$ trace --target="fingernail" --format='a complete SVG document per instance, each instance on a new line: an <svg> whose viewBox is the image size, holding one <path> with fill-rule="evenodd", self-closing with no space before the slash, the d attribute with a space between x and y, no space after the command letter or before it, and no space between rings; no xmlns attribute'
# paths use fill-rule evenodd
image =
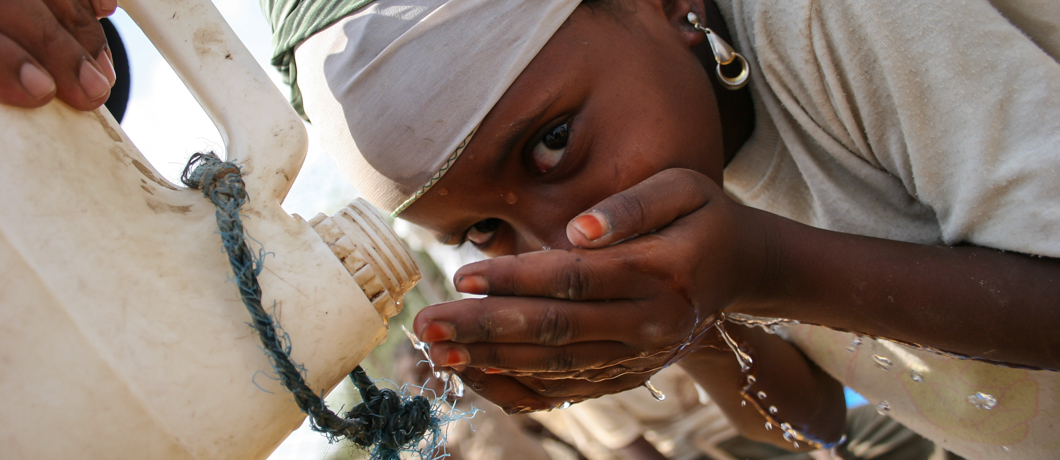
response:
<svg viewBox="0 0 1060 460"><path fill-rule="evenodd" d="M591 241L598 239L605 235L610 231L609 224L604 216L598 212L594 211L573 219L571 225L587 239Z"/></svg>
<svg viewBox="0 0 1060 460"><path fill-rule="evenodd" d="M103 74L107 79L110 85L113 86L116 80L116 74L111 57L105 48L96 59L97 63L99 63L103 70Z"/></svg>
<svg viewBox="0 0 1060 460"><path fill-rule="evenodd" d="M22 65L20 72L20 79L23 86L29 94L38 100L42 100L50 95L57 89L54 80L46 73L32 63L27 62Z"/></svg>
<svg viewBox="0 0 1060 460"><path fill-rule="evenodd" d="M110 13L116 10L117 6L117 0L99 0L99 6L101 11L105 13Z"/></svg>
<svg viewBox="0 0 1060 460"><path fill-rule="evenodd" d="M438 322L431 322L420 332L420 341L431 343L452 340L456 337L455 329L452 325Z"/></svg>
<svg viewBox="0 0 1060 460"><path fill-rule="evenodd" d="M488 367L483 369L484 374L499 374L505 372L501 369L491 368Z"/></svg>
<svg viewBox="0 0 1060 460"><path fill-rule="evenodd" d="M483 276L475 275L470 276L465 276L458 278L455 284L457 291L459 292L471 294L478 294L482 295L487 294L489 286L487 281Z"/></svg>
<svg viewBox="0 0 1060 460"><path fill-rule="evenodd" d="M91 63L88 59L85 59L81 66L79 78L82 89L90 101L95 101L106 96L110 88L110 82Z"/></svg>
<svg viewBox="0 0 1060 460"><path fill-rule="evenodd" d="M464 350L456 348L450 348L445 353L444 361L441 365L449 367L462 365L470 362L470 358L467 352Z"/></svg>

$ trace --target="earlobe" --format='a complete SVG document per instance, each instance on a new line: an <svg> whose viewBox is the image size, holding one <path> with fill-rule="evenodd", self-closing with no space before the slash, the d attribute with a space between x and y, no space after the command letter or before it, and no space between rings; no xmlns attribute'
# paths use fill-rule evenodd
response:
<svg viewBox="0 0 1060 460"><path fill-rule="evenodd" d="M689 47L694 47L702 43L705 39L704 35L694 28L687 18L688 13L692 12L702 17L705 9L703 2L713 0L658 0L661 4L663 11L672 27L677 31L682 41Z"/></svg>

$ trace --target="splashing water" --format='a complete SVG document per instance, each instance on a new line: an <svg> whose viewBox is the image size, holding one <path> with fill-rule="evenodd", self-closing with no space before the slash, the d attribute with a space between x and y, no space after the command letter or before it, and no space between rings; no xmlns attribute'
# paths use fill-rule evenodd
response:
<svg viewBox="0 0 1060 460"><path fill-rule="evenodd" d="M847 346L847 351L851 353L855 353L860 346L861 346L863 342L861 336L855 336L848 347Z"/></svg>
<svg viewBox="0 0 1060 460"><path fill-rule="evenodd" d="M882 401L876 405L876 411L881 415L887 415L891 408L889 402L886 401Z"/></svg>
<svg viewBox="0 0 1060 460"><path fill-rule="evenodd" d="M977 392L967 398L970 404L979 409L986 410L992 410L996 406L997 402L996 398L991 395L981 392Z"/></svg>
<svg viewBox="0 0 1060 460"><path fill-rule="evenodd" d="M922 383L924 380L924 376L915 370L910 370L910 377L914 382L918 383Z"/></svg>
<svg viewBox="0 0 1060 460"><path fill-rule="evenodd" d="M799 325L800 321L777 318L763 318L737 313L726 313L725 320L748 327L758 327L771 334L777 334L780 327Z"/></svg>
<svg viewBox="0 0 1060 460"><path fill-rule="evenodd" d="M421 351L425 357L435 377L446 382L446 396L453 398L459 398L463 397L465 390L463 382L456 374L441 370L436 369L434 364L429 355L429 345L421 341L403 325L402 329L412 343L414 348Z"/></svg>
<svg viewBox="0 0 1060 460"><path fill-rule="evenodd" d="M658 401L664 401L666 398L665 394L663 393L655 387L653 385L650 380L644 382L643 386L649 390L654 399Z"/></svg>
<svg viewBox="0 0 1060 460"><path fill-rule="evenodd" d="M871 357L873 361L880 370L888 371L893 366L893 362L889 358L876 354Z"/></svg>
<svg viewBox="0 0 1060 460"><path fill-rule="evenodd" d="M723 315L716 323L720 335L725 342L733 352L743 372L748 372L753 364L753 358L745 352L738 346L725 329L723 324L725 320L726 316Z"/></svg>

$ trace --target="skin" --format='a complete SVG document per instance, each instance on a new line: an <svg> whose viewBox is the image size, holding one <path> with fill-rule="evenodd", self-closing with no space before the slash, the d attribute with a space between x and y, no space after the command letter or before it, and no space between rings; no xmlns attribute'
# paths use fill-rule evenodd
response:
<svg viewBox="0 0 1060 460"><path fill-rule="evenodd" d="M431 306L418 315L414 327L421 339L432 343L432 359L459 370L469 386L510 412L546 409L639 386L660 368L677 362L699 381L745 436L790 448L777 430L765 431L761 414L739 404L747 378L711 326L720 311L782 317L925 345L952 352L1027 366L1060 369L1060 312L1053 299L1060 298L1060 262L977 247L931 247L820 230L737 204L720 190L724 165L751 132L747 93L720 91L712 80L714 65L700 35L683 18L692 9L724 36L715 7L695 0L613 0L610 4L579 8L489 113L468 148L443 179L402 216L433 231L444 241L457 244L477 223L494 218L495 232L472 233L481 250L496 258L462 268L454 279L459 290L488 296ZM0 15L0 102L33 108L56 96L77 108L95 109L103 100L87 100L79 71L86 62L105 74L96 57L104 48L89 20L107 12L94 3L80 0L12 0ZM844 410L840 385L807 360L794 346L758 330L731 326L732 337L755 359L751 392L765 391L789 424L827 443L842 435ZM541 136L567 120L571 134L561 161L546 173L531 159ZM54 78L55 92L30 100L20 72L27 62ZM40 36L15 18L31 17L55 38L40 45Z"/></svg>
<svg viewBox="0 0 1060 460"><path fill-rule="evenodd" d="M428 195L408 209L403 217L433 230L444 241L455 243L479 221L497 219L496 231L480 248L494 259L463 267L454 278L460 291L489 296L433 306L420 313L414 327L424 341L433 342L432 359L459 368L472 387L509 411L540 410L637 386L660 368L677 360L701 383L746 436L789 448L776 430L765 432L760 414L738 404L745 376L706 325L721 311L786 318L915 343L970 356L1035 367L1060 369L1060 337L1051 333L1060 323L1060 312L1051 300L1060 297L1060 264L1055 260L974 247L933 247L830 232L741 206L718 188L728 152L718 126L732 114L714 96L709 76L714 62L702 63L699 38L682 19L689 8L704 11L698 2L629 0L618 15L583 7L547 45L487 117L461 159ZM754 392L765 391L793 426L826 443L839 438L843 422L841 387L787 343L759 331L730 328L738 342L756 357ZM526 155L541 132L568 118L571 122L566 158L547 174L538 174ZM526 131L511 129L527 118L534 120ZM1033 318L1038 327L1026 328L1025 318Z"/></svg>
<svg viewBox="0 0 1060 460"><path fill-rule="evenodd" d="M97 19L111 15L117 8L117 0L5 0L0 18L0 103L30 108L42 106L57 98L78 110L95 110L106 101L116 78L111 55L104 33Z"/></svg>
<svg viewBox="0 0 1060 460"><path fill-rule="evenodd" d="M567 401L622 391L643 384L655 371L692 353L710 366L686 366L749 437L791 448L778 430L766 431L760 413L739 404L746 378L708 319L736 296L736 288L752 278L738 275L753 268L739 254L765 255L752 245L733 252L729 246L744 229L732 223L752 222L765 216L727 200L717 187L726 159L739 145L723 141L720 105L711 78L700 61L705 38L683 19L692 7L704 18L704 4L678 1L636 2L580 8L540 53L489 114L454 168L429 192L401 215L433 231L443 242L459 243L469 227L488 218L500 221L492 240L478 248L495 259L488 265L468 266L458 275L457 286L466 292L491 293L491 297L434 306L417 317L416 329L424 340L436 342L431 357L438 363L461 367L467 384L510 412L548 409ZM806 360L792 345L760 331L736 331L741 343L754 343L764 364L784 379L760 379L753 390L774 394L778 402L789 392L785 422L814 431L815 438L833 442L841 436L845 414L841 386ZM638 210L639 203L621 201L638 187L665 202L642 206L663 213L638 224L637 234L659 229L710 201L716 211L659 233L600 250L576 249L567 222L608 197L618 208L607 212L617 222L650 216ZM564 159L544 175L528 157L543 134L568 119L571 132ZM595 286L553 288L556 275L566 276L571 268L590 262L609 274L593 278ZM549 321L580 309L585 323L575 331ZM747 111L728 118L735 131L749 132ZM715 228L712 240L699 237L703 227ZM710 254L706 257L680 257L675 254ZM706 289L708 285L731 286L725 290ZM694 344L677 350L694 335ZM488 289L475 284L487 279Z"/></svg>

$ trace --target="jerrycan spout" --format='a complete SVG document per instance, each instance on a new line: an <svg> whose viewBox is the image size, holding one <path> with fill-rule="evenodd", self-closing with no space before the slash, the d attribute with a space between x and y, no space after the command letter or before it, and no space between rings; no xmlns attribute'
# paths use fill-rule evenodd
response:
<svg viewBox="0 0 1060 460"><path fill-rule="evenodd" d="M308 222L357 282L385 323L400 312L403 297L422 278L418 268L402 241L371 205L359 197L331 216L320 213Z"/></svg>

